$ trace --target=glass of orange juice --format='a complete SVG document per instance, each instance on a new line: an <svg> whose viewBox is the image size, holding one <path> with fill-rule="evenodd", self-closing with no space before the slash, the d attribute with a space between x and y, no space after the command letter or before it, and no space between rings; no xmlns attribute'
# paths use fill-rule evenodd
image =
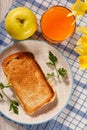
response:
<svg viewBox="0 0 87 130"><path fill-rule="evenodd" d="M40 23L41 30L43 37L51 43L59 43L66 39L72 35L75 29L76 25L75 19L74 15L73 15L69 17L66 16L70 13L72 12L67 8L63 6L54 6L50 8L44 12L41 18ZM72 24L73 23L75 24Z"/></svg>

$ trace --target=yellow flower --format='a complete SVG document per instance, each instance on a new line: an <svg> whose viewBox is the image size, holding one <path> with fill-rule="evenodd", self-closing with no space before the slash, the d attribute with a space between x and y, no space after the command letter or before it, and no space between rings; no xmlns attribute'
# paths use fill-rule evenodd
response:
<svg viewBox="0 0 87 130"><path fill-rule="evenodd" d="M77 29L77 31L83 34L83 36L77 41L77 45L74 49L79 55L78 59L80 64L80 67L84 69L87 69L87 27L83 26L79 26ZM67 17L69 17L73 15L77 16L76 21L73 22L72 24L72 26L74 22L75 22L85 14L87 13L87 0L81 1L83 0L76 0L76 1L72 6L72 13L68 14Z"/></svg>
<svg viewBox="0 0 87 130"><path fill-rule="evenodd" d="M77 41L77 45L81 45L87 47L87 36L85 36L87 35L83 36Z"/></svg>
<svg viewBox="0 0 87 130"><path fill-rule="evenodd" d="M77 45L74 49L80 56L78 58L79 63L81 68L86 69L87 69L87 35L84 36L83 36L77 41Z"/></svg>
<svg viewBox="0 0 87 130"><path fill-rule="evenodd" d="M73 49L80 55L87 55L87 35L84 36L82 36L77 42L77 46Z"/></svg>
<svg viewBox="0 0 87 130"><path fill-rule="evenodd" d="M81 1L83 0L76 0L76 2L72 5L71 10L73 11L66 16L69 17L73 15L77 16L76 19L72 24L72 25L76 22L83 16L85 16L83 15L87 13L87 0Z"/></svg>
<svg viewBox="0 0 87 130"><path fill-rule="evenodd" d="M80 67L84 69L87 69L87 27L83 26L79 26L78 28L77 26L77 31L83 34L83 36L77 41L77 45L74 49L79 55L78 60L80 64ZM76 22L77 20L77 19L82 18L80 17L85 16L83 15L87 13L87 0L81 1L83 0L76 0L76 1L72 6L72 13L68 15L68 17L73 15L77 16L77 17Z"/></svg>
<svg viewBox="0 0 87 130"><path fill-rule="evenodd" d="M81 68L86 69L87 69L87 55L83 56L79 56L78 58L80 65Z"/></svg>
<svg viewBox="0 0 87 130"><path fill-rule="evenodd" d="M87 55L87 46L81 46L83 45L79 46L77 46L73 49L80 55Z"/></svg>
<svg viewBox="0 0 87 130"><path fill-rule="evenodd" d="M77 1L72 5L72 10L74 14L78 16L82 16L86 13L87 9L87 0L83 1L79 0L75 0Z"/></svg>
<svg viewBox="0 0 87 130"><path fill-rule="evenodd" d="M87 27L85 26L79 26L77 29L77 31L82 33L86 35L87 35Z"/></svg>

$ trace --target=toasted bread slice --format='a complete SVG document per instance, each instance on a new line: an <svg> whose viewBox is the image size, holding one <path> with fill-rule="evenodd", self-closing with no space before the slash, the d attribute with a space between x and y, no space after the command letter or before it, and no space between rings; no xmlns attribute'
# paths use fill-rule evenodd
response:
<svg viewBox="0 0 87 130"><path fill-rule="evenodd" d="M55 93L53 89L50 85L45 78L45 77L40 67L35 60L33 54L28 52L20 52L12 54L5 58L2 64L3 69L6 76L12 87L12 88L16 95L21 105L24 109L26 113L31 115L32 114L37 110L39 109L46 104L50 102L54 99L55 95Z"/></svg>

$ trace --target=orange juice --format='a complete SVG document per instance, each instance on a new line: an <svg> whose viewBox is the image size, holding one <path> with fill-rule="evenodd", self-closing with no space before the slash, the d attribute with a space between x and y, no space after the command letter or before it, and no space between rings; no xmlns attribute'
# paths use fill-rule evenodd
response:
<svg viewBox="0 0 87 130"><path fill-rule="evenodd" d="M70 36L71 36L75 29L76 25L76 24L75 22L72 26L72 24L75 20L75 17L73 16L67 17L67 15L71 12L68 8L61 6L54 6L50 8L42 15L40 24L42 33L45 38L49 41L55 43L56 43L60 42L64 40Z"/></svg>

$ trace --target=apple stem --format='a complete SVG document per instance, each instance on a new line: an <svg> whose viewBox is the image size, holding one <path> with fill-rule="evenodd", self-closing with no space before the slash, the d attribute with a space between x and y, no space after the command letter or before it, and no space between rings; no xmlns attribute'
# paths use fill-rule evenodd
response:
<svg viewBox="0 0 87 130"><path fill-rule="evenodd" d="M24 19L17 18L17 20L18 20L23 24L24 23Z"/></svg>

